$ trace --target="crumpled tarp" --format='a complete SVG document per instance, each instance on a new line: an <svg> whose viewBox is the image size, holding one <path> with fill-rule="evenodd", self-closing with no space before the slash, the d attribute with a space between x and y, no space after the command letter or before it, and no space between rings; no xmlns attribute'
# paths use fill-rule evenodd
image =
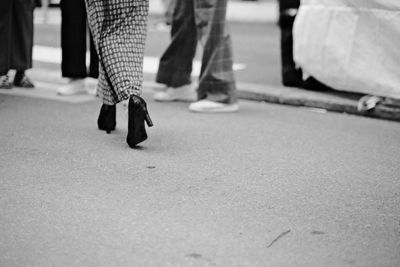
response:
<svg viewBox="0 0 400 267"><path fill-rule="evenodd" d="M295 22L293 31L294 41L294 60L302 69L304 73L314 77L325 84L338 90L362 93L400 99L400 0L302 0Z"/></svg>

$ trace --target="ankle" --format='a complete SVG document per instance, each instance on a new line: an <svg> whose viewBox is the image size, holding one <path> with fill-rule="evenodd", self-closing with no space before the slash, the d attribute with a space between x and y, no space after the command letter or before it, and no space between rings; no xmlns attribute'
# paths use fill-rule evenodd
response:
<svg viewBox="0 0 400 267"><path fill-rule="evenodd" d="M15 76L16 76L20 77L25 75L25 70L17 70Z"/></svg>

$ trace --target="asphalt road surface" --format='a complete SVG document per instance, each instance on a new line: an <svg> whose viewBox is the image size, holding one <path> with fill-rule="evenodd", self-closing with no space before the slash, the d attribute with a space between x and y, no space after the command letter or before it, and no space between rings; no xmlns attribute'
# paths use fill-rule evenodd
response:
<svg viewBox="0 0 400 267"><path fill-rule="evenodd" d="M79 104L25 97L0 95L0 266L307 266L400 266L400 225L399 142L400 128L398 123L306 109L243 101L240 113L211 115L189 113L186 103L155 104L149 92L145 94L155 126L148 131L149 139L137 150L130 149L125 142L127 118L119 106L117 131L109 135L96 129L96 120L100 103L95 100Z"/></svg>

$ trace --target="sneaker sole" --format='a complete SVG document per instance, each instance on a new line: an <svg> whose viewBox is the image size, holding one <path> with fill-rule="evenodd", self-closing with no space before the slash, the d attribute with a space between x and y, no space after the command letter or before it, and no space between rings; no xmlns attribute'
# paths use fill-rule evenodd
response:
<svg viewBox="0 0 400 267"><path fill-rule="evenodd" d="M231 106L222 108L208 109L198 109L190 108L189 106L189 110L193 112L202 113L230 113L239 111L239 107L238 105L235 105Z"/></svg>
<svg viewBox="0 0 400 267"><path fill-rule="evenodd" d="M176 97L167 99L155 98L154 96L154 100L158 102L192 102L196 101L196 95L189 95L188 96L184 96Z"/></svg>

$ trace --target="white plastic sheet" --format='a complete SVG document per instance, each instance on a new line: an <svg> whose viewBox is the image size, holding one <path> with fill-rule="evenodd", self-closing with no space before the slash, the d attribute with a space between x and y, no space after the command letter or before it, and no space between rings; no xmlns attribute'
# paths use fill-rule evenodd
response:
<svg viewBox="0 0 400 267"><path fill-rule="evenodd" d="M400 99L400 0L302 0L300 8L296 18L293 31L294 37L294 54L295 62L302 68L305 73L314 77L329 86L339 90L376 95Z"/></svg>

